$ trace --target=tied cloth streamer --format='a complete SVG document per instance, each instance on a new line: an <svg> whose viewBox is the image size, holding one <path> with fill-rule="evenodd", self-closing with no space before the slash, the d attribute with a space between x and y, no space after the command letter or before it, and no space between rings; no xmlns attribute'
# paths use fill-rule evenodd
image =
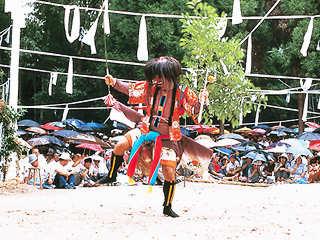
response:
<svg viewBox="0 0 320 240"><path fill-rule="evenodd" d="M57 83L58 73L56 72L51 72L50 75L50 79L49 83L48 92L49 96L52 96L52 85L55 85L55 87Z"/></svg>
<svg viewBox="0 0 320 240"><path fill-rule="evenodd" d="M73 94L73 60L70 56L69 61L68 72L67 76L66 89L66 93L71 94Z"/></svg>
<svg viewBox="0 0 320 240"><path fill-rule="evenodd" d="M302 78L301 80L300 78L300 85L303 91L306 93L305 98L303 112L302 117L302 121L307 121L308 107L308 102L309 98L308 95L309 95L308 91L312 85L312 81L314 81L310 78L306 78L304 83Z"/></svg>
<svg viewBox="0 0 320 240"><path fill-rule="evenodd" d="M243 22L241 11L241 9L240 0L234 0L233 7L232 20L232 24L234 25L239 24Z"/></svg>
<svg viewBox="0 0 320 240"><path fill-rule="evenodd" d="M146 20L144 14L141 18L140 23L139 34L139 38L137 54L137 59L140 61L148 61L148 55L147 32Z"/></svg>
<svg viewBox="0 0 320 240"><path fill-rule="evenodd" d="M251 73L252 65L252 34L250 34L248 38L247 55L246 61L246 65L245 74L249 74Z"/></svg>
<svg viewBox="0 0 320 240"><path fill-rule="evenodd" d="M97 52L95 42L95 37L97 29L99 19L101 15L101 12L100 12L97 18L88 31L84 36L82 40L83 43L90 46L91 54L96 54Z"/></svg>
<svg viewBox="0 0 320 240"><path fill-rule="evenodd" d="M65 32L67 40L71 43L73 43L79 37L80 33L80 11L79 7L75 6L65 6L65 14L64 18ZM70 13L73 8L74 12L73 19L72 21L71 34L69 34L69 23Z"/></svg>
<svg viewBox="0 0 320 240"><path fill-rule="evenodd" d="M308 53L309 46L311 41L313 30L314 17L311 17L308 27L307 31L304 37L304 41L302 47L300 51L303 56L306 57Z"/></svg>
<svg viewBox="0 0 320 240"><path fill-rule="evenodd" d="M110 27L109 12L109 7L108 9L109 1L107 0L105 0L103 4L104 10L104 17L103 21L104 20L103 24L104 32L107 36L108 35L110 34Z"/></svg>

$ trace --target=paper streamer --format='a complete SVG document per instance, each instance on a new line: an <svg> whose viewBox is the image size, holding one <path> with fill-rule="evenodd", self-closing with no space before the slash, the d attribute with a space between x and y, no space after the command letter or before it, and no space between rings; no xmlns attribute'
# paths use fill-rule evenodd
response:
<svg viewBox="0 0 320 240"><path fill-rule="evenodd" d="M4 39L7 44L10 44L10 39L11 31L11 27L9 27L8 31L7 29L7 34L5 39Z"/></svg>
<svg viewBox="0 0 320 240"><path fill-rule="evenodd" d="M2 44L3 38L4 37L0 36L0 47Z"/></svg>
<svg viewBox="0 0 320 240"><path fill-rule="evenodd" d="M220 62L221 64L225 75L230 75L230 73L227 68L227 67L221 59L220 58Z"/></svg>
<svg viewBox="0 0 320 240"><path fill-rule="evenodd" d="M302 117L302 121L305 121L303 122L307 121L308 107L308 102L309 98L308 95L310 94L306 93L304 104L304 107Z"/></svg>
<svg viewBox="0 0 320 240"><path fill-rule="evenodd" d="M140 23L139 34L139 38L137 54L137 59L140 61L148 61L148 45L147 40L148 42L147 35L147 29L145 16L143 15L141 18Z"/></svg>
<svg viewBox="0 0 320 240"><path fill-rule="evenodd" d="M320 51L320 42L319 40L317 46L316 50L319 51Z"/></svg>
<svg viewBox="0 0 320 240"><path fill-rule="evenodd" d="M110 34L110 26L109 13L108 4L109 6L109 2L110 1L106 0L104 2L104 20L103 24L104 32L107 36L108 35Z"/></svg>
<svg viewBox="0 0 320 240"><path fill-rule="evenodd" d="M312 36L313 28L314 17L311 17L311 19L308 26L307 32L305 33L304 40L303 44L300 51L303 56L306 57L308 53L307 53L308 51Z"/></svg>
<svg viewBox="0 0 320 240"><path fill-rule="evenodd" d="M289 92L286 96L286 102L289 103L290 103L291 95Z"/></svg>
<svg viewBox="0 0 320 240"><path fill-rule="evenodd" d="M312 85L313 80L310 78L306 78L304 83L302 78L301 80L300 78L300 87L304 90L302 91L306 91L309 90Z"/></svg>
<svg viewBox="0 0 320 240"><path fill-rule="evenodd" d="M318 101L317 109L320 109L320 97Z"/></svg>
<svg viewBox="0 0 320 240"><path fill-rule="evenodd" d="M65 121L67 118L69 110L69 105L66 105L66 106L63 113L62 120L60 121Z"/></svg>
<svg viewBox="0 0 320 240"><path fill-rule="evenodd" d="M91 50L91 54L95 54L97 53L95 43L95 37L97 28L100 15L100 13L97 18L93 24L90 28L89 30L85 35L82 40L82 42L90 46Z"/></svg>
<svg viewBox="0 0 320 240"><path fill-rule="evenodd" d="M241 10L240 0L234 0L233 7L232 19L232 23L233 25L242 23L243 21L242 17Z"/></svg>
<svg viewBox="0 0 320 240"><path fill-rule="evenodd" d="M65 28L65 32L67 40L71 43L73 43L79 37L80 33L80 11L79 7L75 6L64 6L65 8L64 24ZM70 12L73 8L74 12L73 19L72 21L71 34L69 34L69 24Z"/></svg>
<svg viewBox="0 0 320 240"><path fill-rule="evenodd" d="M50 75L50 79L49 83L48 92L49 96L52 96L52 85L56 85L57 81L58 73L56 72L51 72Z"/></svg>
<svg viewBox="0 0 320 240"><path fill-rule="evenodd" d="M67 78L66 89L66 93L71 94L73 94L73 60L70 56L69 60L68 73Z"/></svg>
<svg viewBox="0 0 320 240"><path fill-rule="evenodd" d="M243 124L243 106L244 98L241 99L240 109L239 122L239 126Z"/></svg>
<svg viewBox="0 0 320 240"><path fill-rule="evenodd" d="M246 65L245 74L249 74L251 73L252 63L252 35L250 34L248 38L247 51Z"/></svg>
<svg viewBox="0 0 320 240"><path fill-rule="evenodd" d="M217 27L218 34L220 39L224 36L225 33L227 28L228 20L225 18L222 19L218 22Z"/></svg>
<svg viewBox="0 0 320 240"><path fill-rule="evenodd" d="M11 12L14 8L14 6L17 0L5 0L5 13Z"/></svg>
<svg viewBox="0 0 320 240"><path fill-rule="evenodd" d="M256 127L259 123L259 121L260 111L261 103L259 103L257 109L255 119L255 125Z"/></svg>

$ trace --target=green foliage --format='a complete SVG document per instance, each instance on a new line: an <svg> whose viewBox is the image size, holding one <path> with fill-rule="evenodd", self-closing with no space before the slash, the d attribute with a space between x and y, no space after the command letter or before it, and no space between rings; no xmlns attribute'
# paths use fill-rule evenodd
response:
<svg viewBox="0 0 320 240"><path fill-rule="evenodd" d="M199 91L205 87L206 81L207 71L216 76L215 82L208 84L207 88L209 92L209 96L210 104L206 112L205 117L206 122L211 122L214 117L223 122L228 121L234 126L238 125L241 110L244 116L250 112L253 108L253 104L250 100L251 95L250 90L255 89L254 85L246 78L241 63L244 56L243 52L240 47L239 41L235 38L231 39L225 38L220 39L219 32L221 23L215 8L206 3L195 0L187 4L193 9L193 15L200 17L197 19L192 19L187 13L185 19L181 20L183 24L182 32L183 36L180 42L181 47L186 51L183 61L185 66L196 71L198 84L197 88ZM194 74L187 74L186 77L187 82L192 83L195 79ZM225 74L221 61L225 64L230 74ZM239 103L243 102L243 106Z"/></svg>
<svg viewBox="0 0 320 240"><path fill-rule="evenodd" d="M21 115L21 113L18 113L5 104L4 102L0 100L0 121L2 129L2 135L0 141L0 169L3 173L4 179L2 180L5 180L6 173L9 163L10 159L9 157L12 153L16 153L18 156L21 155L24 150L22 146L17 143L17 140L15 136L15 130L14 125Z"/></svg>

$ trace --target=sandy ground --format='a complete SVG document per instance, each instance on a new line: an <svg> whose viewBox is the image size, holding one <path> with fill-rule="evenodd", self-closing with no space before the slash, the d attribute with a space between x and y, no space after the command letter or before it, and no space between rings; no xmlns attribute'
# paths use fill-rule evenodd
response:
<svg viewBox="0 0 320 240"><path fill-rule="evenodd" d="M125 186L116 187L80 188L76 190L47 190L18 194L0 195L0 227L1 239L21 239L25 240L50 239L60 240L65 239L162 239L240 239L250 240L265 239L319 239L320 221L320 185L315 184L305 185L279 185L266 188L258 188L211 184L187 183L185 188L181 182L177 189L174 204L174 208L182 217L175 219L162 216L162 188L154 186L153 193L148 193L147 186L137 186L133 187Z"/></svg>

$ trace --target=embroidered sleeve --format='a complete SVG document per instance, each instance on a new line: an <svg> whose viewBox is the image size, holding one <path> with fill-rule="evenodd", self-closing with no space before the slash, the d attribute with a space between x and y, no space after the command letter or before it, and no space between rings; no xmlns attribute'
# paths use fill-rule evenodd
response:
<svg viewBox="0 0 320 240"><path fill-rule="evenodd" d="M143 81L135 83L131 83L130 82L128 91L129 99L129 104L136 104L145 103L146 99L147 91L148 87L148 83L146 81Z"/></svg>
<svg viewBox="0 0 320 240"><path fill-rule="evenodd" d="M187 87L184 89L182 105L188 115L192 117L196 117L196 116L199 112L200 108L200 104L197 96L194 92Z"/></svg>

